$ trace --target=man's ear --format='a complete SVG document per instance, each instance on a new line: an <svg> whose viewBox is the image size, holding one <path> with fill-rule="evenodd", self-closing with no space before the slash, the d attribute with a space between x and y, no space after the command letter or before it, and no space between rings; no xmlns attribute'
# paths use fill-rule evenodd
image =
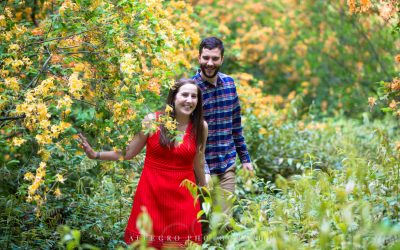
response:
<svg viewBox="0 0 400 250"><path fill-rule="evenodd" d="M198 61L200 65L201 58L201 54L198 55Z"/></svg>

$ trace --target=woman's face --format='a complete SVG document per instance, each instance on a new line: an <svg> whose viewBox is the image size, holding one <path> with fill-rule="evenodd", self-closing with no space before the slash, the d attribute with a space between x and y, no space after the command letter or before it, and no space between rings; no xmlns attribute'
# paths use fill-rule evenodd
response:
<svg viewBox="0 0 400 250"><path fill-rule="evenodd" d="M177 93L175 97L174 103L175 107L175 112L176 116L182 115L185 116L190 116L195 109L197 105L198 101L198 94L197 87L193 84L186 84L182 86L181 86Z"/></svg>

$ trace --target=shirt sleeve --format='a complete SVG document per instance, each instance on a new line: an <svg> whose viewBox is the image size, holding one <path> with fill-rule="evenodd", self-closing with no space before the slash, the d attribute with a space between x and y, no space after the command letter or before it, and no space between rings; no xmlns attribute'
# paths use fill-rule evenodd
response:
<svg viewBox="0 0 400 250"><path fill-rule="evenodd" d="M242 164L245 163L250 163L251 161L249 153L246 146L245 139L243 135L243 130L241 122L241 109L238 96L237 93L236 88L235 86L234 91L233 109L232 124L232 133L234 142L238 156Z"/></svg>

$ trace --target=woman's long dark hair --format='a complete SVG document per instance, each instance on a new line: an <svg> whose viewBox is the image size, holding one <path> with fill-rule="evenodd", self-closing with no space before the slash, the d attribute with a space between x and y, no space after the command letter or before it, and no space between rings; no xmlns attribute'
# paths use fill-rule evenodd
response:
<svg viewBox="0 0 400 250"><path fill-rule="evenodd" d="M189 84L193 84L197 89L197 99L198 101L196 107L193 112L190 116L190 120L192 123L192 128L189 135L196 137L196 147L198 150L205 145L203 145L204 140L206 135L204 133L203 103L202 93L200 89L196 84L194 80L190 79L182 78L175 83L170 90L165 104L171 106L169 107L174 107L174 102L177 94L180 88L184 85ZM167 130L162 123L160 126L160 133L159 142L161 146L166 147L170 147L175 143L171 139L169 135ZM175 108L173 108L173 111L168 114L175 119ZM165 116L165 111L161 113Z"/></svg>

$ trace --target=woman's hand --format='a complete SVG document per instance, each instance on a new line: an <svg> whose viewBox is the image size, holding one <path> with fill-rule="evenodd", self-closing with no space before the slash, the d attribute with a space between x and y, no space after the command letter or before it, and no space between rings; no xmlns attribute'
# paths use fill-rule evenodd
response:
<svg viewBox="0 0 400 250"><path fill-rule="evenodd" d="M88 158L93 159L97 158L96 157L96 153L92 148L88 142L86 137L79 133L78 135L81 140L81 144L85 153L86 154Z"/></svg>

